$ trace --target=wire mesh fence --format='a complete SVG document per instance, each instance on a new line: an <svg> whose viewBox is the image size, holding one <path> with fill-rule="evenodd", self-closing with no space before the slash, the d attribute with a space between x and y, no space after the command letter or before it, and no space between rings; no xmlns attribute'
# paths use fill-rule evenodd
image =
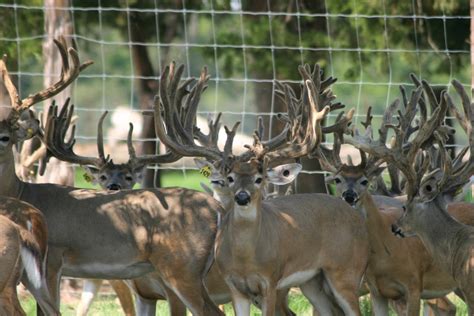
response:
<svg viewBox="0 0 474 316"><path fill-rule="evenodd" d="M251 1L237 0L217 1L213 0L147 1L69 1L66 6L58 6L51 9L66 11L70 14L73 33L82 60L91 59L95 62L74 84L73 98L79 118L76 138L80 144L94 144L96 135L96 121L105 109L117 114L105 127L110 130L105 140L125 140L129 117L152 107L152 99L142 95L156 92L156 83L164 66L173 60L186 65L185 77L198 76L201 67L207 64L211 77L209 87L203 96L198 113L203 116L223 112L224 122L230 125L237 120L242 120L241 133L249 134L255 129L257 116L265 116L270 137L277 129L275 114L285 110L275 96L275 81L282 80L297 86L300 82L297 66L303 63L319 63L327 74L339 79L333 88L340 101L356 109L355 124L364 116L368 106L373 106L374 124L377 125L385 107L399 96L398 85L411 85L408 74L413 73L441 89L448 87L451 80L456 78L468 86L471 81L471 68L469 40L470 30L469 2L421 1L362 0L344 1ZM43 77L42 43L47 36L44 25L45 4L41 1L1 0L0 5L0 52L8 54L11 73L16 76L21 95L26 95L41 88ZM190 166L179 164L159 167L186 170ZM134 138L137 143L151 140L139 135ZM460 145L466 142L462 137L457 140ZM318 171L306 169L307 174Z"/></svg>

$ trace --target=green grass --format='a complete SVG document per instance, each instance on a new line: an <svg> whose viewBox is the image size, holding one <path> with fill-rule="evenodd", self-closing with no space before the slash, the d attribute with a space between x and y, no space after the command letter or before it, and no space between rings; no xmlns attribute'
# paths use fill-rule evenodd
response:
<svg viewBox="0 0 474 316"><path fill-rule="evenodd" d="M188 170L185 172L173 170L166 170L162 172L162 179L161 179L163 187L172 187L177 186L196 190L203 191L202 187L200 185L200 181L206 184L210 184L208 180L196 170ZM77 169L75 176L75 186L79 188L91 188L98 189L99 187L85 180L84 176L85 172L81 169ZM135 188L139 188L141 186L137 185Z"/></svg>
<svg viewBox="0 0 474 316"><path fill-rule="evenodd" d="M123 312L117 301L113 295L103 295L91 305L91 309L88 315L96 316L123 315ZM291 293L289 299L289 303L291 310L300 316L312 316L312 307L303 295L298 293ZM36 307L35 302L31 296L29 296L21 301L23 307L27 315L30 316L36 315ZM453 295L450 296L451 301L456 305L457 309L456 316L463 316L467 315L467 307L460 299ZM371 315L371 306L368 296L360 298L360 308L363 316L367 316ZM74 316L77 303L72 304L62 304L61 309L62 316ZM156 315L163 316L169 316L168 306L165 301L159 301L157 305L157 311ZM224 309L226 315L233 315L233 310L231 304L225 304ZM252 305L251 316L258 316L262 313ZM397 314L392 310L390 310L389 316L394 316Z"/></svg>

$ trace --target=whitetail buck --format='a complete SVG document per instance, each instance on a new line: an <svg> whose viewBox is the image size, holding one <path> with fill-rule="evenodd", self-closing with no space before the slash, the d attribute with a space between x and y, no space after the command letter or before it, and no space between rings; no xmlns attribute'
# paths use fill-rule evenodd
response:
<svg viewBox="0 0 474 316"><path fill-rule="evenodd" d="M468 306L469 315L474 314L474 275L473 270L474 228L461 223L448 213L446 197L450 197L469 181L474 169L474 132L472 128L471 104L470 99L463 87L458 81L453 80L452 84L460 97L464 111L464 115L459 112L448 94L444 90L438 102L426 81L422 82L433 110L428 119L425 102L418 102L421 116L417 133L410 139L405 138L407 127L411 126L416 112L417 104L412 104L403 114L399 112L397 124L392 123L392 116L398 105L398 101L387 109L381 130L392 128L395 132L395 140L390 147L386 146L383 135L379 140L373 140L369 132L365 137L357 135L347 141L367 153L396 166L406 178L407 201L403 215L393 227L394 233L403 236L419 236L436 263L454 279ZM469 138L469 146L464 149L452 161L445 147L445 140L449 129L443 123L448 108L452 111ZM442 162L442 168L430 171L432 146L437 146ZM462 160L467 151L471 152L466 162Z"/></svg>
<svg viewBox="0 0 474 316"><path fill-rule="evenodd" d="M69 155L65 155L60 158L73 163L85 163L94 164L94 166L105 179L98 179L103 189L131 189L138 179L141 170L151 163L149 156L137 156L132 142L133 126L131 122L127 140L129 158L128 163L117 165L104 154L102 130L102 125L106 112L99 121L97 141L99 157L95 158L78 157ZM157 300L166 299L165 286L158 273L153 272L142 277L126 281L133 289L136 294L137 311L141 314L154 315ZM213 301L220 304L231 302L230 292L215 264L210 269L205 280L206 286ZM90 280L86 284L88 291L81 300L79 311L84 314L92 301L90 293L96 293L102 280ZM279 297L277 315L293 315L287 304L286 292L282 292ZM169 302L174 315L186 315L186 309L180 299L174 299ZM174 63L169 67L165 68L164 77L172 77L179 80L185 66L181 65L176 71ZM209 121L210 131L209 137L213 137L217 141L217 135L219 129ZM183 115L183 120L175 122L177 129L184 129L185 120ZM171 95L176 92L160 90L160 96ZM121 281L113 280L112 286L116 285ZM201 140L207 135L200 133ZM258 298L255 303L259 306ZM57 136L63 137L58 132ZM160 102L166 102L165 98ZM216 124L220 124L217 119Z"/></svg>
<svg viewBox="0 0 474 316"><path fill-rule="evenodd" d="M309 154L319 143L321 130L320 122L331 109L340 105L332 104L334 97L329 87L335 80L330 78L322 82L319 67L314 70L315 83L306 68L300 67L305 84L299 101L287 85L283 87L288 108L288 125L281 134L266 142L261 141L257 133L254 138L256 143L238 157L232 154L232 144L238 123L230 130L226 128L228 136L223 152L216 146L199 146L193 141L193 137L199 137L190 124L178 134L170 135L166 130L173 130L174 119L165 116L164 120L155 112L158 136L167 147L183 156L204 157L209 160L208 165L217 177L210 180L226 208L226 213L222 219L216 239L216 262L231 291L234 308L237 315L249 315L251 300L261 297L263 315L274 315L278 294L293 286L299 286L321 315L330 315L332 306L325 290L331 292L345 315L360 315L357 293L367 263L368 249L367 234L361 217L344 202L328 195L320 194L299 194L262 201L262 188L269 182L289 182L295 175L290 170L281 177L276 177L268 168L268 162L278 163L283 159L292 159ZM294 102L305 102L308 108L297 114Z"/></svg>
<svg viewBox="0 0 474 316"><path fill-rule="evenodd" d="M1 196L0 201L0 295L0 315L24 315L18 300L16 288L21 276L27 288L34 296L43 312L49 315L59 315L59 311L55 306L46 284L45 265L47 250L47 234L46 222L41 212L29 204L13 198Z"/></svg>
<svg viewBox="0 0 474 316"><path fill-rule="evenodd" d="M94 183L101 183L103 189L107 189L108 184L118 182L117 186L129 186L130 189L136 182L135 180L129 181L130 172L132 171L127 164L115 165L113 161L101 156L102 160L94 160L93 163L104 162L96 169L93 167L87 168L88 172L88 179ZM15 156L16 166L15 165L16 172L21 180L29 182L36 182L35 179L36 172L34 171L35 163L39 164L37 173L42 176L45 170L46 164L49 157L45 143L42 143L31 155L29 150L21 150L19 154ZM76 316L85 316L88 312L93 300L97 294L103 281L100 279L85 279L83 286L83 291L81 295L81 299L76 311ZM131 316L135 315L133 300L130 290L126 284L120 280L108 280L116 293L126 316ZM103 118L101 118L98 130L98 151L103 154L103 147L102 126ZM78 116L74 116L71 120L71 129L75 122ZM104 177L98 173L101 169L100 173L104 172L106 179L101 178ZM43 117L40 112L39 117Z"/></svg>
<svg viewBox="0 0 474 316"><path fill-rule="evenodd" d="M380 167L381 161L371 156L367 157L365 153L361 152L361 163L357 165L343 164L339 156L341 145L344 141L344 129L334 131L334 141L333 148L329 149L321 145L317 156L323 169L333 174L327 178L327 183L335 183L336 196L340 197L362 214L365 219L369 237L371 251L368 266L365 277L369 287L375 315L389 315L388 300L398 301L397 309L401 310L401 314L414 316L420 314L420 299L430 299L444 296L456 288L456 284L449 274L444 272L435 264L419 238L399 239L391 231L391 225L403 214L401 201L389 197L372 195L369 191L369 184L375 181L385 167ZM409 101L404 98L406 108L419 102L422 90L417 90L412 95ZM387 137L387 127L383 124L380 133L381 137ZM369 109L365 126L371 125L371 117ZM397 188L396 177L392 177L394 181L392 185L393 192ZM387 139L381 139L382 143Z"/></svg>
<svg viewBox="0 0 474 316"><path fill-rule="evenodd" d="M33 184L21 182L15 174L12 147L15 143L32 137L37 132L38 122L29 110L30 106L53 96L74 80L89 63L80 64L76 51L71 48L67 49L57 42L63 59L63 72L60 80L49 88L21 100L8 74L3 60L0 65L3 81L10 95L12 109L7 119L0 122L0 195L15 197L30 203L42 211L49 227L48 282L55 302L59 303L59 281L61 275L84 278L130 279L156 270L166 285L166 295L179 297L194 315L217 315L223 314L210 299L202 281L213 245L216 229L216 213L222 211L218 202L202 192L178 188L109 192L80 189L50 184ZM64 135L71 108L66 104L58 118L54 116L57 109L52 107L45 134L49 151L57 156L74 155L71 143L64 143ZM169 101L190 103L199 97L206 78L204 74L188 95L186 88L181 90L181 96L167 95ZM179 84L173 78L162 78L160 85ZM154 156L158 162L170 155ZM63 137L52 137L58 133Z"/></svg>

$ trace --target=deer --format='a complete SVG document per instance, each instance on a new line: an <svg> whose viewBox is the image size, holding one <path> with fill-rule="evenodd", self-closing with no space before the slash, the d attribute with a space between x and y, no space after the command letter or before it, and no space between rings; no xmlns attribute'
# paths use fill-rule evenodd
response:
<svg viewBox="0 0 474 316"><path fill-rule="evenodd" d="M457 109L451 96L444 90L439 100L429 91L430 84L424 80L421 84L427 92L427 97L436 107L432 107L432 113L428 119L425 102L418 102L421 115L418 131L411 139L405 139L406 127L412 125L417 105L413 104L403 113L399 112L397 118L398 124L393 123L393 113L398 109L398 101L389 107L384 114L386 118L380 130L393 129L395 133L395 140L389 148L383 141L384 137L374 140L370 132L363 136L357 134L345 141L363 151L397 167L406 179L405 190L407 195L403 213L392 227L394 233L401 237L418 236L439 267L453 278L467 304L469 314L474 314L474 292L472 286L474 278L471 266L474 235L474 228L459 221L448 212L448 200L466 184L473 173L473 156L474 136L471 123L471 101L460 81L452 80L452 84L461 99L464 115ZM452 112L468 136L469 144L452 160L448 154L444 144L450 129L443 122L448 109ZM439 153L442 167L430 170L433 145ZM461 160L469 150L471 154L467 161ZM472 205L463 205L464 209L472 209Z"/></svg>
<svg viewBox="0 0 474 316"><path fill-rule="evenodd" d="M365 276L370 292L375 315L388 315L389 310L388 301L402 301L400 314L407 315L420 315L420 299L430 299L444 296L456 288L456 284L449 274L443 271L437 266L419 238L399 239L391 231L391 226L402 214L403 202L389 197L372 195L369 190L370 183L375 182L377 178L385 168L377 157L367 156L364 151L360 152L361 162L357 165L341 163L340 154L341 145L344 141L345 129L334 130L334 143L332 149L322 146L318 147L317 156L323 169L332 175L326 178L327 183L335 183L336 196L340 197L359 212L364 217L369 237L371 249L367 271ZM418 104L422 90L418 89L412 93L411 98L403 98L405 108L413 108L412 104ZM380 143L386 142L387 131L386 125L382 125L380 132ZM389 191L396 192L398 185L396 176L392 175L392 185ZM369 108L364 126L371 126L371 109ZM403 86L400 91L405 95Z"/></svg>
<svg viewBox="0 0 474 316"><path fill-rule="evenodd" d="M137 165L135 160L130 155L130 159L127 163L119 164L114 163L110 156L105 157L103 142L103 121L108 113L106 110L99 120L98 126L97 139L98 159L88 159L88 157L81 157L80 163L88 163L81 166L86 170L84 178L93 184L98 184L103 190L111 190L132 189L135 184L141 181L145 164ZM78 316L83 316L87 315L88 311L104 280L98 279L85 279L83 285L83 290L76 314ZM121 280L108 280L116 294L126 315L135 315L134 305L131 293L129 288L125 282ZM74 164L77 161L73 160L66 160ZM132 126L130 133L134 132ZM177 155L175 160L180 159ZM42 144L45 149L46 154L46 146ZM163 295L163 290L160 295Z"/></svg>
<svg viewBox="0 0 474 316"><path fill-rule="evenodd" d="M231 291L234 310L237 315L249 315L252 298L261 297L263 315L274 315L278 292L298 285L319 313L324 315L331 314L331 303L325 290L333 294L341 310L348 315L360 315L357 293L367 263L368 249L367 233L362 224L362 218L353 212L345 202L325 194L293 195L262 201L262 189L267 182L281 183L291 181L296 174L290 170L278 178L269 168L269 162L279 162L283 159L293 159L306 154L320 143L320 122L331 109L330 105L335 97L329 87L334 81L333 77L322 82L318 66L314 70L315 83L305 68L300 67L300 71L305 74L305 87L300 101L311 103L311 108L298 115L294 110L295 97L289 86L283 85L288 106L288 117L284 118L289 123L281 133L264 143L255 133L253 145L249 146L247 151L238 156L232 155L232 142L239 124L235 124L231 129L226 128L227 140L223 150L210 146L197 145L193 139L197 137L191 123L177 134L167 133L173 126L175 120L167 116L163 118L155 114L157 136L172 151L184 156L206 158L208 167L219 177L209 179L215 190L219 190L225 210L220 222L215 244L216 263ZM332 236L336 230L341 238L336 240ZM304 129L304 135L299 134Z"/></svg>
<svg viewBox="0 0 474 316"><path fill-rule="evenodd" d="M63 64L62 77L53 85L24 99L20 98L9 76L4 59L0 62L0 71L11 100L11 110L7 118L0 121L0 176L3 180L0 186L0 195L15 197L34 205L44 214L50 231L48 242L47 281L54 300L59 307L59 280L62 275L83 278L128 279L138 277L156 270L166 285L166 297L179 297L194 315L223 315L210 298L202 282L212 249L217 227L217 213L223 211L219 203L204 193L180 188L167 188L110 192L80 189L50 184L37 184L23 182L15 175L12 145L38 134L38 122L29 107L52 97L73 81L91 62L80 63L77 52L72 48L67 48L56 40L56 45L61 53ZM55 142L53 135L66 133L62 129L70 118L70 106L66 103L59 115L56 107L51 108L50 115L45 125L44 138L48 151L56 156L74 155L73 144L59 140ZM190 104L200 97L207 74L203 74L191 90L181 89L177 99L168 95L168 100L175 105L175 101ZM159 83L163 86L179 84L172 78L163 77ZM155 162L160 162L174 154L154 155ZM186 86L195 82L188 79Z"/></svg>
<svg viewBox="0 0 474 316"><path fill-rule="evenodd" d="M103 134L102 124L108 112L104 112L98 122L97 135L97 144L98 158L91 157L61 156L61 160L73 163L85 164L82 166L92 165L97 174L104 175L104 179L98 179L102 189L115 190L130 190L138 180L141 172L150 162L149 156L137 156L133 143L133 124L129 122L129 129L127 137L127 146L129 159L126 163L118 165L113 162L108 155L106 157L103 145ZM165 286L158 273L150 273L145 276L125 281L133 290L135 294L138 314L155 315L156 301L166 299ZM216 265L212 265L206 277L205 282L211 298L216 303L223 304L231 301L230 292ZM86 313L92 301L92 293L96 293L102 280L92 280L86 282L87 291L80 303L78 313ZM277 315L294 315L289 308L287 302L287 293L283 292L279 297ZM172 63L169 67L165 69L164 77L173 77L179 80L185 65L181 65L176 69L176 64ZM181 300L173 300L169 302L174 315L186 315L186 309ZM184 129L184 121L176 121L177 129ZM161 91L161 95L178 93L170 91ZM218 129L210 128L211 133L218 133ZM59 132L54 137L64 137ZM59 130L68 130L65 125ZM69 142L73 141L74 134L72 134ZM114 280L113 285L122 281ZM259 307L259 300L254 303ZM213 136L217 142L217 135ZM212 120L208 123L212 126ZM179 154L174 156L180 158Z"/></svg>
<svg viewBox="0 0 474 316"><path fill-rule="evenodd" d="M59 315L59 311L55 306L47 287L45 276L45 261L47 253L47 239L48 233L45 220L40 211L29 204L15 198L0 196L0 247L1 251L0 262L0 314L5 315L26 315L19 304L16 287L21 278L29 290L35 297L42 311L50 315Z"/></svg>
<svg viewBox="0 0 474 316"><path fill-rule="evenodd" d="M122 187L131 189L139 179L140 171L135 174L128 164L116 164L110 159L102 156L100 160L93 160L92 162L97 163L97 166L82 166L88 171L83 177L95 184L101 183L102 189L119 189ZM39 147L30 155L28 151L21 150L15 158L17 164L15 167L16 173L21 180L29 182L35 182L35 177L34 164L38 162L38 173L41 177L44 173L48 157L46 145L42 142ZM102 280L98 279L84 279L83 290L76 314L78 316L86 315L90 307L102 284ZM130 316L135 315L133 299L127 284L120 280L109 280L110 283L116 294L124 311L125 315ZM103 117L99 121L97 142L98 152L104 153L102 130ZM75 124L78 116L74 116L71 120L71 127ZM41 112L38 117L43 117ZM45 125L42 125L43 130ZM111 187L108 186L112 183Z"/></svg>

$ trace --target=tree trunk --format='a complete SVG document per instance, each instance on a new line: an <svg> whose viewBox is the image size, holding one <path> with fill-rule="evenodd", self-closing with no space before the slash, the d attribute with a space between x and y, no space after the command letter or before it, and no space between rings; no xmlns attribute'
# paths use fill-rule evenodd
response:
<svg viewBox="0 0 474 316"><path fill-rule="evenodd" d="M133 63L136 76L143 77L150 77L154 76L154 70L148 54L146 46L133 44L132 47ZM155 80L145 79L137 79L138 85L139 100L140 108L148 111L153 109L153 100L157 90L157 86ZM155 173L155 169L147 169L143 181L142 186L146 188L160 187L161 185L159 168ZM156 139L154 124L154 120L152 115L145 115L144 120L144 124L142 133L142 137L146 139ZM131 40L133 43L140 42L145 42L142 31L140 29L140 25L132 16L131 31ZM155 154L158 150L158 143L155 141L145 141L142 143L141 150L142 154Z"/></svg>
<svg viewBox="0 0 474 316"><path fill-rule="evenodd" d="M324 175L319 173L301 173L296 180L296 193L327 193L325 182ZM273 83L262 83L256 86L258 90L254 89L255 93L257 112L270 112L270 108L272 103ZM249 1L244 3L243 11L260 12L270 10L267 6L267 2L263 1ZM303 170L312 171L320 171L321 169L317 159L302 159ZM249 67L252 77L259 79L265 79L272 78L272 69L268 69L266 73L258 73L253 67ZM271 135L275 136L284 126L274 117L271 129ZM284 106L279 98L275 98L273 112L282 112L286 111L286 107ZM313 2L309 2L304 5L316 5L321 12L325 12L324 4L313 4ZM318 27L314 29L322 29L326 27L325 22L323 25L322 20L317 22ZM265 127L270 128L268 117L264 117ZM283 11L287 10L287 5L283 3L284 5ZM299 85L293 87L299 89ZM250 15L249 19L255 18ZM294 66L296 71L297 65ZM271 8L275 11L275 7ZM282 188L282 190L286 190L286 188Z"/></svg>
<svg viewBox="0 0 474 316"><path fill-rule="evenodd" d="M72 46L72 42L73 26L70 11L63 9L70 7L70 0L44 0L45 12L45 32L48 36L43 43L43 54L45 62L44 71L44 87L48 87L58 80L60 75L62 66L60 54L53 41L61 36L65 37L68 46ZM54 183L71 186L74 186L74 168L68 163L60 161L52 157L47 165L44 176L37 176L37 182L42 183ZM67 98L72 95L72 85L70 85L60 93L54 97L60 109ZM44 120L50 105L50 101L44 104ZM25 149L31 152L34 146L30 141Z"/></svg>

